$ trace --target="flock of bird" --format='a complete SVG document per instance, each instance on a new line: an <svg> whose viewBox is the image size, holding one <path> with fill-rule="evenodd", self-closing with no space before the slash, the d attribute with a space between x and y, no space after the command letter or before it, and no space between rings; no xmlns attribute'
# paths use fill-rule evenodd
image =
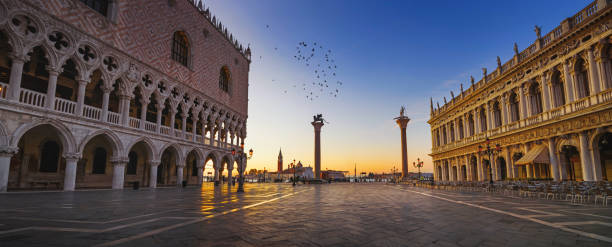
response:
<svg viewBox="0 0 612 247"><path fill-rule="evenodd" d="M332 97L337 98L340 92L340 88L344 83L337 78L337 71L338 67L332 54L332 50L324 47L321 43L315 42L308 42L302 41L297 44L295 48L295 54L293 58L295 61L306 69L312 77L307 80L307 82L293 83L292 88L297 90L301 90L307 100L312 101L324 97ZM266 25L266 29L270 29L270 25ZM278 46L273 49L278 52ZM280 85L287 88L290 85ZM288 89L284 89L284 93L287 93ZM276 82L276 80L272 78L272 82Z"/></svg>

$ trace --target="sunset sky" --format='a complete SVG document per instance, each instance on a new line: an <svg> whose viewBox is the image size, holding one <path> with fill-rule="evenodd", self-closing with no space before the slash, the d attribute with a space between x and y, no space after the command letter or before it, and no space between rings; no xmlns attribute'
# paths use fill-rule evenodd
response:
<svg viewBox="0 0 612 247"><path fill-rule="evenodd" d="M548 1L394 1L318 0L298 1L276 0L209 0L204 2L243 45L250 43L253 53L250 71L248 132L245 147L254 149L254 155L247 167L275 171L278 152L282 148L286 167L290 160L296 159L313 166L313 128L310 123L314 114L321 113L328 122L322 129L322 169L346 170L352 172L355 163L359 172L389 172L395 167L401 169L400 129L393 120L399 113L400 106L405 105L407 115L412 119L407 127L409 171L417 171L411 165L418 157L425 160L424 172L432 172L431 158L427 155L431 149L430 129L426 122L429 118L429 96L442 104L444 95L450 99L450 91L458 92L461 82L467 89L470 74L478 80L482 77L481 67L488 67L490 72L496 68L496 56L500 56L503 63L513 56L513 42L517 43L521 51L535 40L534 24L541 26L543 35L548 33L564 19L573 15L592 1L584 0ZM294 59L296 47L301 41L310 43L315 42L329 49L337 65L337 79L343 82L337 97L326 95L312 101L305 98L303 88L292 86L314 80L312 71Z"/></svg>

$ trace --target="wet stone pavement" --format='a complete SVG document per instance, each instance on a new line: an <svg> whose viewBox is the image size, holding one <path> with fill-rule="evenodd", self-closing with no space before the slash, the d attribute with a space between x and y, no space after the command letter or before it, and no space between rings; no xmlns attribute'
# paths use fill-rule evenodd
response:
<svg viewBox="0 0 612 247"><path fill-rule="evenodd" d="M464 193L422 189L400 185L370 184L332 184L291 186L287 184L246 184L246 192L239 194L225 186L215 187L208 183L200 187L147 189L136 191L126 189L122 191L102 190L67 192L0 193L0 246L612 246L612 207L588 205L573 205L566 202L528 199L478 193Z"/></svg>

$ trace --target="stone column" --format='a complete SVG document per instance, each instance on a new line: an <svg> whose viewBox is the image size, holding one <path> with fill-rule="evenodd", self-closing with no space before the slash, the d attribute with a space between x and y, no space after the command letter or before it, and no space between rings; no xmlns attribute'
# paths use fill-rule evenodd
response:
<svg viewBox="0 0 612 247"><path fill-rule="evenodd" d="M186 127L188 114L185 112L184 111L181 115L182 119L182 131L181 129L183 137L187 136L186 135Z"/></svg>
<svg viewBox="0 0 612 247"><path fill-rule="evenodd" d="M550 97L551 93L550 86L551 84L549 79L548 79L551 74L551 72L547 71L541 75L541 83L543 103L543 112L548 112L551 108L551 102Z"/></svg>
<svg viewBox="0 0 612 247"><path fill-rule="evenodd" d="M74 154L67 154L63 156L66 162L65 173L65 175L63 189L65 191L74 191L75 189L76 178L77 164L78 160L81 158L80 155Z"/></svg>
<svg viewBox="0 0 612 247"><path fill-rule="evenodd" d="M129 113L130 101L130 97L127 95L119 95L119 111L121 115L120 116L121 122L120 120L121 125L126 126L128 126L129 122Z"/></svg>
<svg viewBox="0 0 612 247"><path fill-rule="evenodd" d="M589 48L587 50L588 65L589 75L589 83L590 95L595 95L599 93L600 92L599 75L595 59L593 52L593 49Z"/></svg>
<svg viewBox="0 0 612 247"><path fill-rule="evenodd" d="M177 164L177 185L180 186L182 185L182 181L184 180L183 174L184 172L185 164Z"/></svg>
<svg viewBox="0 0 612 247"><path fill-rule="evenodd" d="M477 134L481 132L480 123L480 118L479 109L475 109L473 110L474 128L474 134Z"/></svg>
<svg viewBox="0 0 612 247"><path fill-rule="evenodd" d="M175 136L175 121L176 109L173 107L171 107L170 112L171 116L170 121L170 135Z"/></svg>
<svg viewBox="0 0 612 247"><path fill-rule="evenodd" d="M487 131L493 129L493 124L494 120L492 119L493 113L492 115L492 110L493 106L492 106L491 102L487 102L485 105L486 117Z"/></svg>
<svg viewBox="0 0 612 247"><path fill-rule="evenodd" d="M218 162L214 164L213 169L214 167L214 180L215 182L219 182L220 178L220 172L219 172L220 170L219 165L216 164L221 161L218 161Z"/></svg>
<svg viewBox="0 0 612 247"><path fill-rule="evenodd" d="M582 131L579 133L580 151L580 156L582 165L583 179L585 181L592 181L594 180L593 175L593 168L592 164L588 150L588 135L586 131Z"/></svg>
<svg viewBox="0 0 612 247"><path fill-rule="evenodd" d="M602 91L606 91L604 90L610 89L610 82L609 82L612 78L608 77L612 71L607 70L606 65L610 63L610 59L605 57L601 57L601 52L598 52L595 58L599 73L600 89ZM605 44L606 40L600 41Z"/></svg>
<svg viewBox="0 0 612 247"><path fill-rule="evenodd" d="M528 164L524 166L526 166L527 178L533 178L535 177L533 171L533 166L530 164ZM530 148L529 144L527 143L525 143L524 146L525 151L524 154L525 155L529 152Z"/></svg>
<svg viewBox="0 0 612 247"><path fill-rule="evenodd" d="M149 187L152 188L156 188L157 181L157 177L158 167L160 165L160 161L151 161L150 164L150 171L149 176L150 174L149 181Z"/></svg>
<svg viewBox="0 0 612 247"><path fill-rule="evenodd" d="M514 170L513 167L513 163L511 159L510 150L509 146L505 148L505 153L504 158L506 163L507 177L508 178L515 178Z"/></svg>
<svg viewBox="0 0 612 247"><path fill-rule="evenodd" d="M7 98L12 101L19 101L20 95L21 84L23 68L26 58L22 56L9 55L12 62L9 80L9 90Z"/></svg>
<svg viewBox="0 0 612 247"><path fill-rule="evenodd" d="M520 85L519 87L519 91L520 103L519 101L520 107L520 118L523 119L527 118L528 114L527 115L526 100L525 93L522 85Z"/></svg>
<svg viewBox="0 0 612 247"><path fill-rule="evenodd" d="M84 103L86 86L89 82L90 81L79 79L78 82L77 100L76 113L77 116L82 116L83 114Z"/></svg>
<svg viewBox="0 0 612 247"><path fill-rule="evenodd" d="M197 170L198 174L197 175L198 179L197 184L200 185L202 184L203 179L203 175L205 163L205 161L201 161L197 166Z"/></svg>
<svg viewBox="0 0 612 247"><path fill-rule="evenodd" d="M598 152L598 150L595 150L591 148L589 148L589 152L591 161L592 161L593 173L593 179L596 181L602 181L603 179L601 163L601 160L597 157L596 156L596 152ZM609 177L608 180L610 180Z"/></svg>
<svg viewBox="0 0 612 247"><path fill-rule="evenodd" d="M564 83L566 99L565 98L565 103L568 104L574 101L574 87L572 77L570 74L570 70L569 70L567 62L563 62L563 70L565 82Z"/></svg>
<svg viewBox="0 0 612 247"><path fill-rule="evenodd" d="M441 175L442 181L448 181L448 176L447 178L448 172L446 161L442 160L441 163L442 163L441 168L442 166L442 173Z"/></svg>
<svg viewBox="0 0 612 247"><path fill-rule="evenodd" d="M194 117L192 123L192 139L193 137L192 141L196 142L197 129L197 125L198 121L197 114L194 114Z"/></svg>
<svg viewBox="0 0 612 247"><path fill-rule="evenodd" d="M464 138L465 138L469 136L469 124L467 120L467 118L465 114L463 114L462 117Z"/></svg>
<svg viewBox="0 0 612 247"><path fill-rule="evenodd" d="M54 110L54 106L57 81L58 76L60 72L59 70L52 68L47 68L49 76L48 83L47 94L46 98L45 107L50 110Z"/></svg>
<svg viewBox="0 0 612 247"><path fill-rule="evenodd" d="M12 156L18 152L18 148L6 147L0 147L0 193L2 192L6 192L8 187L8 182L10 170L10 163Z"/></svg>
<svg viewBox="0 0 612 247"><path fill-rule="evenodd" d="M402 177L403 179L407 179L408 175L407 147L406 132L406 127L410 119L402 114L401 116L396 118L396 122L400 128L401 132L401 141L402 163Z"/></svg>
<svg viewBox="0 0 612 247"><path fill-rule="evenodd" d="M124 187L125 167L128 161L124 160L116 160L112 162L113 166L113 168L112 189L123 189Z"/></svg>
<svg viewBox="0 0 612 247"><path fill-rule="evenodd" d="M215 124L214 120L211 119L211 122L209 123L210 133L210 137L209 135L210 141L210 145L213 146L214 146L215 129Z"/></svg>
<svg viewBox="0 0 612 247"><path fill-rule="evenodd" d="M509 123L508 116L509 118L508 109L509 105L508 100L509 102L509 97L506 93L506 95L503 95L500 100L500 105L502 112L502 125L506 125Z"/></svg>
<svg viewBox="0 0 612 247"><path fill-rule="evenodd" d="M112 88L103 87L102 89L103 91L103 98L102 105L101 118L100 120L104 122L108 122L108 110L110 93L112 90Z"/></svg>
<svg viewBox="0 0 612 247"><path fill-rule="evenodd" d="M156 106L157 110L156 119L156 132L159 133L161 132L161 127L162 125L161 120L162 118L163 104L159 104L159 102Z"/></svg>
<svg viewBox="0 0 612 247"><path fill-rule="evenodd" d="M234 169L233 165L229 166L228 167L228 186L231 186L232 184L232 177L233 169Z"/></svg>
<svg viewBox="0 0 612 247"><path fill-rule="evenodd" d="M141 109L140 124L139 128L141 129L145 129L146 118L149 101L148 99L144 99L147 97L143 96Z"/></svg>
<svg viewBox="0 0 612 247"><path fill-rule="evenodd" d="M557 156L555 153L555 139L553 138L549 138L548 143L548 147L549 155L551 170L553 177L554 181L560 181L559 164L558 159L557 161Z"/></svg>
<svg viewBox="0 0 612 247"><path fill-rule="evenodd" d="M320 133L321 129L324 125L325 124L321 121L314 121L311 123L314 127L314 131L315 137L314 143L315 147L314 146L315 154L314 152L315 172L315 179L321 179L321 150ZM405 159L404 162L407 168L407 162ZM405 128L404 131L405 133Z"/></svg>

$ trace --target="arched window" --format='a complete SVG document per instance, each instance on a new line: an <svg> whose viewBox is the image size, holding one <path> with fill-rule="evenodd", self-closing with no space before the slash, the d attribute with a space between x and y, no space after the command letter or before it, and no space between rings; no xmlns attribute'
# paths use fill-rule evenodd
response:
<svg viewBox="0 0 612 247"><path fill-rule="evenodd" d="M221 69L219 79L219 88L224 91L228 93L229 93L230 88L229 87L230 77L231 79L229 69L225 66L224 65Z"/></svg>
<svg viewBox="0 0 612 247"><path fill-rule="evenodd" d="M459 119L458 124L458 126L459 138L462 139L464 138L464 124L462 119Z"/></svg>
<svg viewBox="0 0 612 247"><path fill-rule="evenodd" d="M192 167L192 174L190 175L194 176L197 176L198 174L197 162L195 158L194 158L191 165Z"/></svg>
<svg viewBox="0 0 612 247"><path fill-rule="evenodd" d="M43 144L41 152L41 157L40 172L57 172L60 152L60 147L58 143L54 141L48 141Z"/></svg>
<svg viewBox="0 0 612 247"><path fill-rule="evenodd" d="M564 105L565 103L565 91L563 82L561 79L561 73L557 70L555 70L552 75L551 82L552 86L552 90L553 100L554 107L559 107Z"/></svg>
<svg viewBox="0 0 612 247"><path fill-rule="evenodd" d="M443 141L443 145L447 144L447 135L446 126L443 126L442 130L443 134L442 133Z"/></svg>
<svg viewBox="0 0 612 247"><path fill-rule="evenodd" d="M127 174L132 175L136 175L137 173L138 156L137 153L132 151L128 155L129 160L127 166Z"/></svg>
<svg viewBox="0 0 612 247"><path fill-rule="evenodd" d="M95 149L94 154L93 166L92 173L95 174L105 174L107 155L107 151L103 148L99 147Z"/></svg>
<svg viewBox="0 0 612 247"><path fill-rule="evenodd" d="M470 136L474 135L475 131L475 125L474 118L472 114L471 113L468 117L468 122L469 134Z"/></svg>
<svg viewBox="0 0 612 247"><path fill-rule="evenodd" d="M520 119L519 110L519 101L518 97L516 93L512 92L510 95L509 101L510 105L510 118L511 122L514 122L519 120Z"/></svg>
<svg viewBox="0 0 612 247"><path fill-rule="evenodd" d="M588 75L587 66L583 59L578 59L575 66L575 74L576 82L578 98L583 98L589 96L589 79Z"/></svg>
<svg viewBox="0 0 612 247"><path fill-rule="evenodd" d="M455 136L454 125L451 121L449 129L450 131L450 136L451 142L454 142L455 140Z"/></svg>
<svg viewBox="0 0 612 247"><path fill-rule="evenodd" d="M176 32L175 32L173 36L172 53L172 59L184 65L184 66L188 66L189 52L189 43L187 38L184 32L178 31Z"/></svg>
<svg viewBox="0 0 612 247"><path fill-rule="evenodd" d="M436 135L436 146L440 146L441 145L440 140L440 136L439 129L436 129L435 133Z"/></svg>
<svg viewBox="0 0 612 247"><path fill-rule="evenodd" d="M542 112L542 101L541 90L538 83L532 83L532 84L529 89L531 108L531 113L532 115L536 115Z"/></svg>
<svg viewBox="0 0 612 247"><path fill-rule="evenodd" d="M502 125L501 110L500 104L499 102L495 102L493 106L493 113L494 121L494 125L496 128L501 126Z"/></svg>
<svg viewBox="0 0 612 247"><path fill-rule="evenodd" d="M105 16L107 16L109 1L107 0L79 0L89 7L96 11Z"/></svg>
<svg viewBox="0 0 612 247"><path fill-rule="evenodd" d="M485 110L486 109L482 108L480 110L480 126L482 131L487 131L488 128L487 123L487 119L486 115Z"/></svg>

